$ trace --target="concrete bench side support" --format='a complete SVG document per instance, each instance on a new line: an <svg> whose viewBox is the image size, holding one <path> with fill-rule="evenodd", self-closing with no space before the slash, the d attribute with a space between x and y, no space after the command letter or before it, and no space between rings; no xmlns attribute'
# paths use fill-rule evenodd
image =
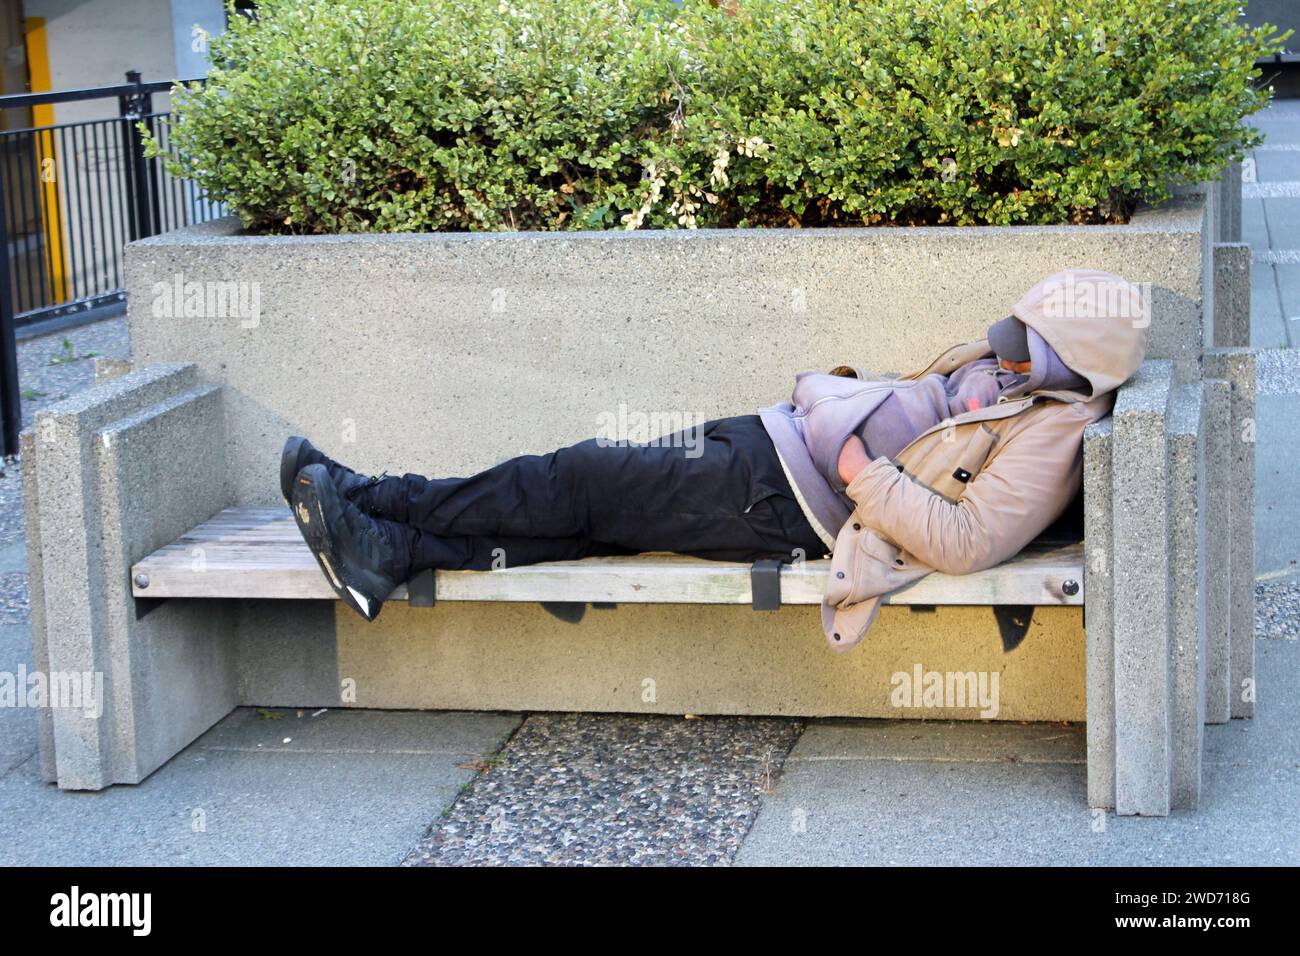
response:
<svg viewBox="0 0 1300 956"><path fill-rule="evenodd" d="M1231 716L1231 655L1230 622L1232 592L1230 574L1232 544L1230 506L1233 476L1232 458L1231 395L1230 383L1221 379L1205 378L1202 393L1205 448L1205 467L1202 475L1205 489L1204 510L1205 530L1204 566L1206 652L1205 721L1214 724L1227 722Z"/></svg>
<svg viewBox="0 0 1300 956"><path fill-rule="evenodd" d="M51 699L42 736L42 762L63 789L100 789L116 782L137 782L232 708L234 701L232 615L226 607L175 602L155 606L139 605L131 598L128 577L131 564L227 505L219 450L225 445L220 392L199 386L194 366L151 366L98 385L39 414L26 440L35 495L29 515L29 547L40 597L33 593L33 639L37 664L49 677L75 678L94 691L94 706L66 707Z"/></svg>
<svg viewBox="0 0 1300 956"><path fill-rule="evenodd" d="M1085 623L1086 645L1087 789L1089 807L1112 809L1115 805L1115 709L1114 660L1112 467L1111 461L1113 420L1107 417L1087 427L1084 436L1084 533Z"/></svg>
<svg viewBox="0 0 1300 956"><path fill-rule="evenodd" d="M1215 239L1219 242L1228 243L1240 243L1242 239L1243 182L1242 165L1239 161L1227 165L1213 187L1217 193L1215 199L1217 206Z"/></svg>
<svg viewBox="0 0 1300 956"><path fill-rule="evenodd" d="M1214 283L1211 340L1206 344L1217 347L1249 347L1251 328L1251 278L1252 250L1248 243L1215 243L1212 248L1212 263Z"/></svg>
<svg viewBox="0 0 1300 956"><path fill-rule="evenodd" d="M1236 718L1253 717L1255 696L1254 675L1254 521L1256 420L1256 354L1247 348L1206 349L1204 357L1205 377L1228 381L1230 390L1229 410L1230 424L1226 434L1229 560L1226 568L1210 569L1211 573L1226 573L1229 582L1230 716Z"/></svg>
<svg viewBox="0 0 1300 956"><path fill-rule="evenodd" d="M1112 499L1113 566L1121 571L1113 579L1115 761L1115 807L1118 814L1167 815L1171 806L1171 724L1170 635L1168 465L1166 450L1166 416L1172 384L1172 367L1169 361L1146 361L1117 397L1112 424Z"/></svg>
<svg viewBox="0 0 1300 956"><path fill-rule="evenodd" d="M1205 713L1206 655L1206 489L1205 485L1206 445L1204 434L1205 414L1201 381L1178 384L1170 391L1166 425L1169 579L1170 610L1171 788L1171 809L1196 809L1200 800Z"/></svg>
<svg viewBox="0 0 1300 956"><path fill-rule="evenodd" d="M39 525L39 489L36 474L36 451L35 430L27 429L20 434L20 446L28 575L29 623L32 646L33 665L37 672L48 675L50 671L45 609L43 564ZM57 779L54 752L54 727L50 707L40 707L37 711L38 736L41 777L47 783L54 783Z"/></svg>
<svg viewBox="0 0 1300 956"><path fill-rule="evenodd" d="M115 758L119 771L113 782L139 782L232 710L237 701L233 607L211 607L205 602L167 601L149 608L143 617L128 590L114 589L106 601L113 644L113 682L120 706L130 714L130 733L121 739ZM225 476L211 449L224 447L222 392L216 385L193 390L101 431L97 445L104 543L117 578L126 588L133 563L226 506ZM202 549L192 549L190 556L195 567L203 568ZM154 491L154 483L162 480L162 490Z"/></svg>
<svg viewBox="0 0 1300 956"><path fill-rule="evenodd" d="M92 437L94 430L122 415L129 414L197 382L194 366L159 365L126 380L91 389L40 412L24 438L25 492L33 495L34 508L27 509L28 567L40 593L32 592L31 600L42 604L31 616L34 665L50 680L57 676L102 673L98 629L99 613L91 598L99 593L101 564L97 556L98 530L91 517L98 502L91 464L93 458ZM86 770L81 782L89 788L99 787L107 749L103 720L79 720L72 711L42 708L41 762L51 783L58 778L56 752L62 751L69 766Z"/></svg>
<svg viewBox="0 0 1300 956"><path fill-rule="evenodd" d="M1214 591L1209 547L1215 514L1210 505L1223 486L1206 480L1216 467L1213 419L1226 413L1226 382L1176 382L1170 362L1149 361L1119 393L1113 417L1090 426L1084 437L1086 618L1088 685L1088 800L1091 807L1113 807L1121 815L1165 815L1173 809L1195 809L1200 802L1204 727L1207 718L1210 611L1216 600L1222 630L1217 645L1223 662L1215 676L1227 688L1227 587Z"/></svg>

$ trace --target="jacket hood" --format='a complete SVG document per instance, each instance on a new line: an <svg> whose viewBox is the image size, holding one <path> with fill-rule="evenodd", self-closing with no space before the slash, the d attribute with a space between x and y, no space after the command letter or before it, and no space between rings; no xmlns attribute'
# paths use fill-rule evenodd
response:
<svg viewBox="0 0 1300 956"><path fill-rule="evenodd" d="M1111 273L1091 269L1075 269L1056 273L1038 282L1012 308L1010 313L1026 324L1033 368L1026 382L1015 387L1019 395L1035 391L1070 391L1090 400L1117 388L1137 370L1146 352L1149 306L1137 286Z"/></svg>

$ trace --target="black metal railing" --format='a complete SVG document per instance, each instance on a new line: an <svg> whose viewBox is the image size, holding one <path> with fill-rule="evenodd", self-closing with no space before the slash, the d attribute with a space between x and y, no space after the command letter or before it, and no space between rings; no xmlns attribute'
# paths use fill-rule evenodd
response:
<svg viewBox="0 0 1300 956"><path fill-rule="evenodd" d="M124 243L224 215L224 208L208 201L192 183L172 177L161 160L145 157L139 123L144 125L166 151L170 148L170 114L153 110L152 94L171 89L173 81L143 83L138 71L127 71L125 84L77 90L0 96L0 109L10 111L66 102L117 99L117 115L106 118L0 130L0 245L7 251L7 268L0 269L0 392L3 454L15 454L20 418L14 337L79 324L122 312L125 299L122 254Z"/></svg>

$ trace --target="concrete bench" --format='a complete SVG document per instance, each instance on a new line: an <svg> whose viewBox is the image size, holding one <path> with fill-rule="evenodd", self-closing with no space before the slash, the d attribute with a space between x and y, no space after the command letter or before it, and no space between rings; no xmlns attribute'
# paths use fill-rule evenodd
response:
<svg viewBox="0 0 1300 956"><path fill-rule="evenodd" d="M40 711L44 775L66 789L94 789L141 780L237 706L570 710L973 719L970 708L901 709L890 698L890 676L914 670L999 675L1002 719L1088 721L1087 806L1161 815L1200 801L1202 724L1250 716L1253 705L1253 483L1254 355L1249 348L1249 251L1234 240L1232 188L1214 186L1114 227L819 230L637 236L240 237L231 223L134 242L127 251L133 369L39 413L22 440L34 654L39 670L104 676L103 714L56 706ZM601 415L637 394L647 408L693 410L699 419L748 410L788 394L793 370L841 365L852 340L873 345L860 364L883 370L915 367L946 345L979 337L985 321L1045 274L1080 262L1151 284L1149 361L1119 391L1114 412L1084 436L1083 544L1042 543L997 569L956 579L933 575L889 599L867 641L848 656L827 653L817 622L822 572L815 561L779 571L780 610L765 614L774 572L659 555L439 576L414 599L437 609L391 604L373 625L340 608L294 534L278 492L277 455L285 434L305 433L358 468L466 474L517 452L542 451L591 436ZM223 278L258 283L261 313L245 320L190 318L156 304L171 288ZM667 341L687 359L647 361L651 345ZM592 607L579 623L537 607ZM1003 640L1010 608L1020 641Z"/></svg>

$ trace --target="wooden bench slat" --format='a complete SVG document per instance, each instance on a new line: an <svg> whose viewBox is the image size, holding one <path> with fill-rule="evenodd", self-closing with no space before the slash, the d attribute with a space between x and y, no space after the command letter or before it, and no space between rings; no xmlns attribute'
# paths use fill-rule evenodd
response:
<svg viewBox="0 0 1300 956"><path fill-rule="evenodd" d="M138 598L194 598L331 599L335 598L285 508L244 507L227 509L139 562L132 569L132 592ZM486 572L438 571L436 595L439 601L481 601L750 604L750 566L667 554L650 554L555 562ZM1083 545L1078 542L1064 545L1036 544L1002 566L968 575L952 576L934 573L886 599L886 603L908 605L1082 605ZM782 603L820 605L829 560L785 567L781 576ZM1067 596L1061 587L1067 579L1079 583L1077 593ZM405 586L394 592L393 599L406 598ZM147 577L147 587L136 583Z"/></svg>

